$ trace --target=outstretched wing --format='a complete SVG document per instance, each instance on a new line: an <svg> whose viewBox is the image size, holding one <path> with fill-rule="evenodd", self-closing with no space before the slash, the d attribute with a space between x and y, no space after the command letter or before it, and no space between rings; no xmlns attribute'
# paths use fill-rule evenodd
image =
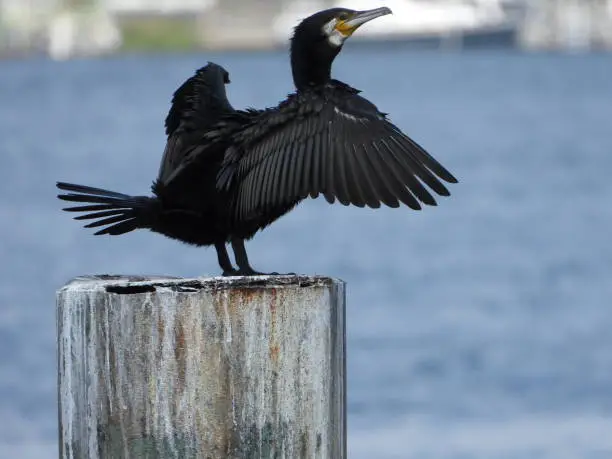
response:
<svg viewBox="0 0 612 459"><path fill-rule="evenodd" d="M371 103L354 92L349 95L324 97L314 96L293 105L289 104L260 118L252 127L243 131L242 142L228 150L225 161L218 177L217 187L235 191L235 219L244 220L266 213L308 196L315 197L322 193L331 204L337 199L341 204L377 208L382 204L397 208L401 202L413 209L421 209L421 204L436 205L436 201L426 186L439 195L446 196L450 194L441 181L456 183L457 179L421 147L397 128Z"/></svg>
<svg viewBox="0 0 612 459"><path fill-rule="evenodd" d="M229 74L222 66L209 62L207 65L197 70L195 74L183 83L174 93L171 107L165 121L166 131L168 138L160 166L158 181L165 182L169 176L183 160L186 153L200 135L216 122L224 113L230 113L234 110L227 98L225 87L229 82Z"/></svg>

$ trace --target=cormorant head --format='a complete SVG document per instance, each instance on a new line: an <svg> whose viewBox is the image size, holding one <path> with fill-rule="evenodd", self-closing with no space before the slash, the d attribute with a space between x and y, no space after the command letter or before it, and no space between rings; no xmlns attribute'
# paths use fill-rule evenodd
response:
<svg viewBox="0 0 612 459"><path fill-rule="evenodd" d="M323 84L331 78L331 65L334 59L340 51L345 40L353 34L357 28L369 21L393 12L388 7L382 7L370 10L359 11L343 8L333 8L318 12L305 19L295 28L291 43L291 60L294 82L298 90L310 86Z"/></svg>

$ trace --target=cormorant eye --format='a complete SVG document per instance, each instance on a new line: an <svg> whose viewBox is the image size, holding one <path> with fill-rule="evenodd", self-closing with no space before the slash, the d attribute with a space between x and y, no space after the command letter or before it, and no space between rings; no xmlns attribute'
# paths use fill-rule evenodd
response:
<svg viewBox="0 0 612 459"><path fill-rule="evenodd" d="M337 17L338 20L343 21L347 21L345 20L349 19L349 14L345 12L341 12Z"/></svg>

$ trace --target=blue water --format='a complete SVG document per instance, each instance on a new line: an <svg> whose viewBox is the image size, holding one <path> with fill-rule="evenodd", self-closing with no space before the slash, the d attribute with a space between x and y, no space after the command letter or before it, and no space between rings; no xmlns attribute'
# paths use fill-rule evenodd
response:
<svg viewBox="0 0 612 459"><path fill-rule="evenodd" d="M353 209L309 200L248 244L256 269L335 275L348 282L349 451L351 459L588 459L612 457L612 117L612 55L534 55L493 52L446 54L348 47L336 61L335 76L354 85L451 170L461 181L438 207L416 212L405 209ZM0 420L0 458L56 458L56 395L54 291L75 275L98 273L140 273L190 276L218 274L214 250L190 248L145 231L117 238L97 238L60 211L53 182L60 179L134 193L146 192L157 171L164 143L163 122L172 91L201 64L214 59L231 72L230 98L236 107L272 105L292 89L288 65L284 53L127 57L57 63L42 60L0 61Z"/></svg>

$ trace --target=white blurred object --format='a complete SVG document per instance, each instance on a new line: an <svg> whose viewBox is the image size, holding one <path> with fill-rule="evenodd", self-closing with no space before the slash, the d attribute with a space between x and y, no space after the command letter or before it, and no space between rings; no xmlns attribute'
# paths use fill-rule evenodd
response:
<svg viewBox="0 0 612 459"><path fill-rule="evenodd" d="M118 49L122 42L121 34L114 18L108 11L98 9L89 11L64 11L54 16L49 23L47 31L47 53L52 59L63 60L79 56L93 56L110 53Z"/></svg>
<svg viewBox="0 0 612 459"><path fill-rule="evenodd" d="M40 32L45 26L47 20L56 6L57 0L0 0L0 25L2 29L2 35L0 43L0 55L4 52L20 52L25 49L38 49L40 44Z"/></svg>
<svg viewBox="0 0 612 459"><path fill-rule="evenodd" d="M159 14L175 14L196 12L199 13L215 5L218 0L103 0L102 3L104 3L109 11L116 13L140 13L147 12Z"/></svg>
<svg viewBox="0 0 612 459"><path fill-rule="evenodd" d="M521 30L521 39L523 46L532 49L563 49L575 52L586 52L597 49L612 49L612 0L565 0L561 2L553 0L531 0L528 5L527 14Z"/></svg>

